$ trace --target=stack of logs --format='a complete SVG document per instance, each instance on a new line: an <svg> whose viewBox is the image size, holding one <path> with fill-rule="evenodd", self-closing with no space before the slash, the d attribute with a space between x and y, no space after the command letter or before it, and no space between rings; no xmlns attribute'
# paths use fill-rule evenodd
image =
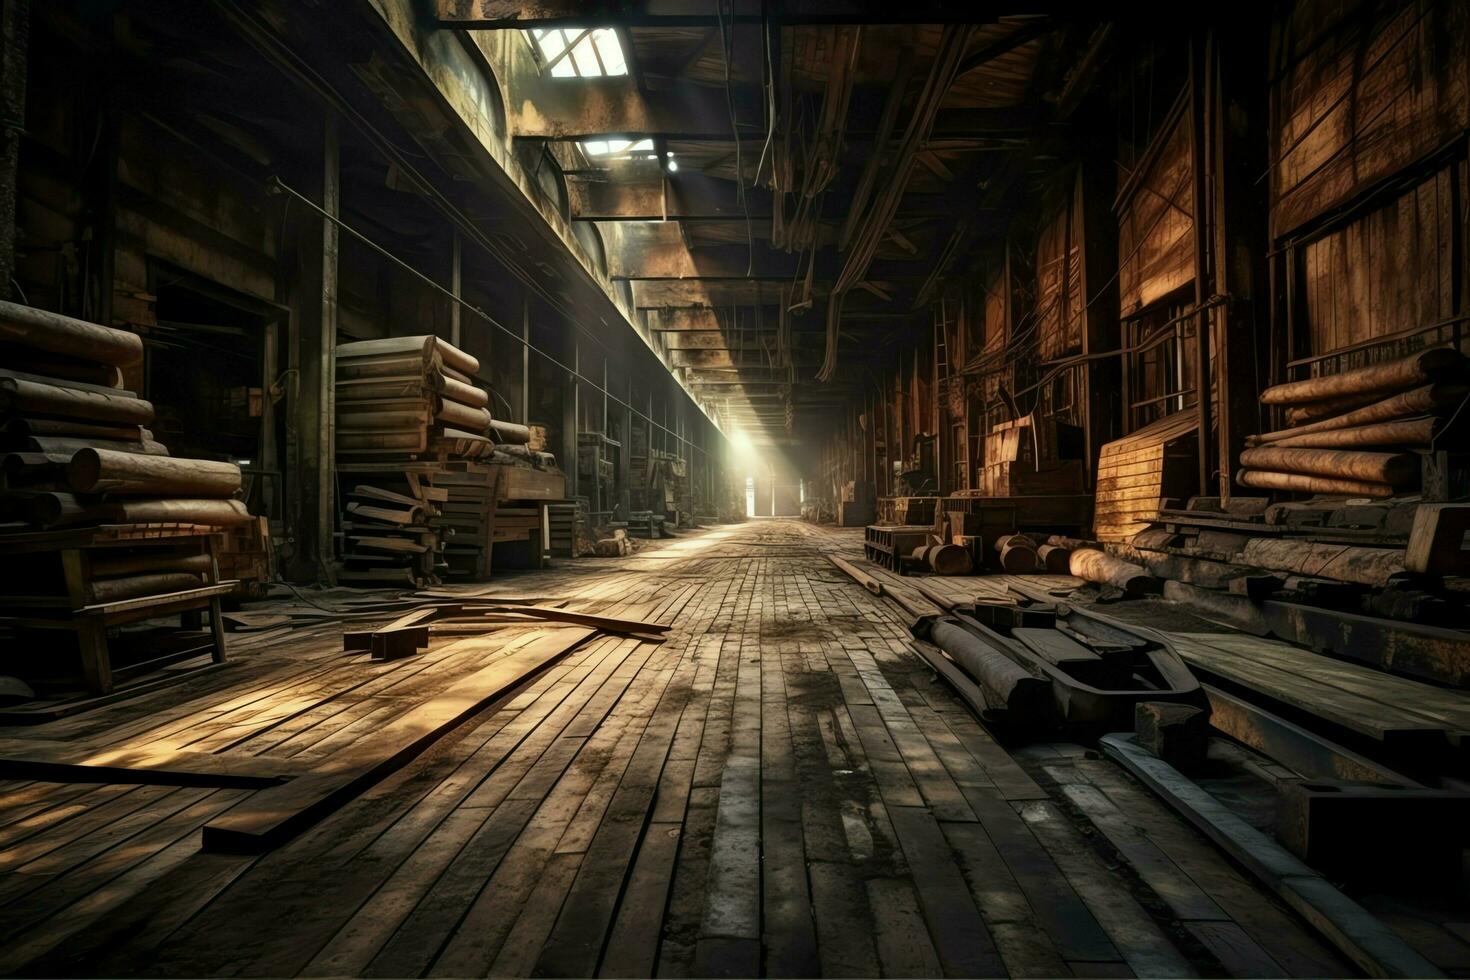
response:
<svg viewBox="0 0 1470 980"><path fill-rule="evenodd" d="M1321 494L1349 495L1380 499L1415 488L1420 480L1420 453L1430 447L1445 425L1444 418L1467 397L1466 358L1453 348L1428 349L1405 358L1344 372L1273 386L1261 395L1264 404L1284 407L1288 427L1249 438L1240 458L1239 484L1250 487Z"/></svg>
<svg viewBox="0 0 1470 980"><path fill-rule="evenodd" d="M227 527L251 520L244 503L233 498L242 481L235 463L176 458L144 428L154 420L154 405L122 387L121 369L140 362L144 350L139 335L7 302L0 302L0 420L3 424L4 489L0 496L0 517L12 530L45 529L80 525L166 523Z"/></svg>
<svg viewBox="0 0 1470 980"><path fill-rule="evenodd" d="M337 426L336 447L339 454L358 458L392 456L402 458L482 457L493 452L492 427L506 428L505 423L494 423L488 410L489 394L470 380L479 369L478 360L434 335L377 339L340 345L336 351L335 400ZM520 430L501 440L509 442L525 442L524 426L508 426Z"/></svg>
<svg viewBox="0 0 1470 980"><path fill-rule="evenodd" d="M1092 583L1117 589L1129 597L1160 593L1163 583L1141 566L1107 553L1100 543L1056 535L1042 536L1017 533L996 538L995 545L1002 570L1008 574L1068 574Z"/></svg>

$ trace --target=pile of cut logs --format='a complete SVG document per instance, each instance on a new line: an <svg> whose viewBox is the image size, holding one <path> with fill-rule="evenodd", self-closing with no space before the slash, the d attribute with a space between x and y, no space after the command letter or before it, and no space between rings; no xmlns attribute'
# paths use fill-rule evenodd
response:
<svg viewBox="0 0 1470 980"><path fill-rule="evenodd" d="M340 345L336 351L335 391L338 453L359 458L391 456L418 458L475 458L491 454L495 442L524 443L528 437L525 427L491 420L488 392L474 385L470 377L479 370L479 360L434 335L377 339Z"/></svg>
<svg viewBox="0 0 1470 980"><path fill-rule="evenodd" d="M1347 495L1381 499L1417 487L1421 470L1419 452L1429 448L1446 424L1444 420L1468 396L1466 358L1453 348L1432 348L1401 359L1274 386L1262 393L1263 404L1284 407L1288 427L1248 438L1248 448L1241 453L1238 483L1248 487L1309 493Z"/></svg>
<svg viewBox="0 0 1470 980"><path fill-rule="evenodd" d="M242 483L238 466L231 462L174 458L146 427L154 420L154 405L122 387L122 369L141 360L144 349L139 335L7 302L0 303L0 453L3 457L4 490L0 494L0 519L12 531L85 525L163 523L228 526L251 520L244 503L232 498Z"/></svg>

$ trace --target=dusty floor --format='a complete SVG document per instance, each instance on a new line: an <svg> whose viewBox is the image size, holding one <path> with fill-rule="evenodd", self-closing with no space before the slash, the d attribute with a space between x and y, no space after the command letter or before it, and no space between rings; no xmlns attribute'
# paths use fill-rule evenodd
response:
<svg viewBox="0 0 1470 980"><path fill-rule="evenodd" d="M824 552L856 552L858 538L790 521L760 521L684 537L629 559L584 561L496 581L502 594L575 599L570 607L672 622L666 644L599 636L379 784L278 849L259 857L200 853L200 827L258 791L202 786L0 783L0 971L31 975L778 975L1315 976L1351 972L1347 964L1114 765L1076 746L1035 746L1013 758L912 653L898 612L827 563ZM482 637L440 639L418 656L385 664L341 652L340 623L269 640L238 637L234 666L151 696L33 729L0 729L9 747L22 738L104 747L141 746L274 761L298 771L368 741L387 720L436 694L533 630L513 625Z"/></svg>

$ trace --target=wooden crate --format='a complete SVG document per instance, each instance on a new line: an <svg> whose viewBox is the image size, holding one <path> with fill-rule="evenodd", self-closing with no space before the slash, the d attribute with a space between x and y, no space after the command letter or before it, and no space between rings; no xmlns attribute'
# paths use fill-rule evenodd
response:
<svg viewBox="0 0 1470 980"><path fill-rule="evenodd" d="M895 573L903 574L905 562L914 549L926 545L933 529L927 525L894 526L886 525L870 525L865 530L865 558Z"/></svg>

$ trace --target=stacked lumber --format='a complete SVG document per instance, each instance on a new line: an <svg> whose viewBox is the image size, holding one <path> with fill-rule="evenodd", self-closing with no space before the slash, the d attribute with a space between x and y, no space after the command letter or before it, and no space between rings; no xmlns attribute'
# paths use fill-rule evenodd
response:
<svg viewBox="0 0 1470 980"><path fill-rule="evenodd" d="M142 360L142 339L135 334L12 303L0 301L0 460L3 464L4 491L0 491L0 517L18 530L109 524L173 523L223 527L248 522L251 518L243 503L233 498L242 481L235 463L172 457L146 427L154 421L154 405L122 387L122 369Z"/></svg>
<svg viewBox="0 0 1470 980"><path fill-rule="evenodd" d="M420 587L439 583L444 533L434 522L440 513L428 499L409 496L361 482L345 495L343 527L343 568L338 577L343 582L397 584Z"/></svg>
<svg viewBox="0 0 1470 980"><path fill-rule="evenodd" d="M1339 373L1274 386L1263 392L1262 403L1284 408L1288 427L1248 438L1248 448L1241 453L1238 483L1254 488L1383 499L1417 487L1420 477L1420 454L1429 448L1444 426L1444 419L1468 396L1466 358L1453 348L1437 347L1399 359Z"/></svg>
<svg viewBox="0 0 1470 980"><path fill-rule="evenodd" d="M358 459L393 457L414 459L475 458L492 454L496 442L523 444L530 438L526 427L491 419L488 393L474 384L471 377L479 370L479 360L439 338L429 335L378 339L339 345L336 351L335 398L338 454Z"/></svg>

